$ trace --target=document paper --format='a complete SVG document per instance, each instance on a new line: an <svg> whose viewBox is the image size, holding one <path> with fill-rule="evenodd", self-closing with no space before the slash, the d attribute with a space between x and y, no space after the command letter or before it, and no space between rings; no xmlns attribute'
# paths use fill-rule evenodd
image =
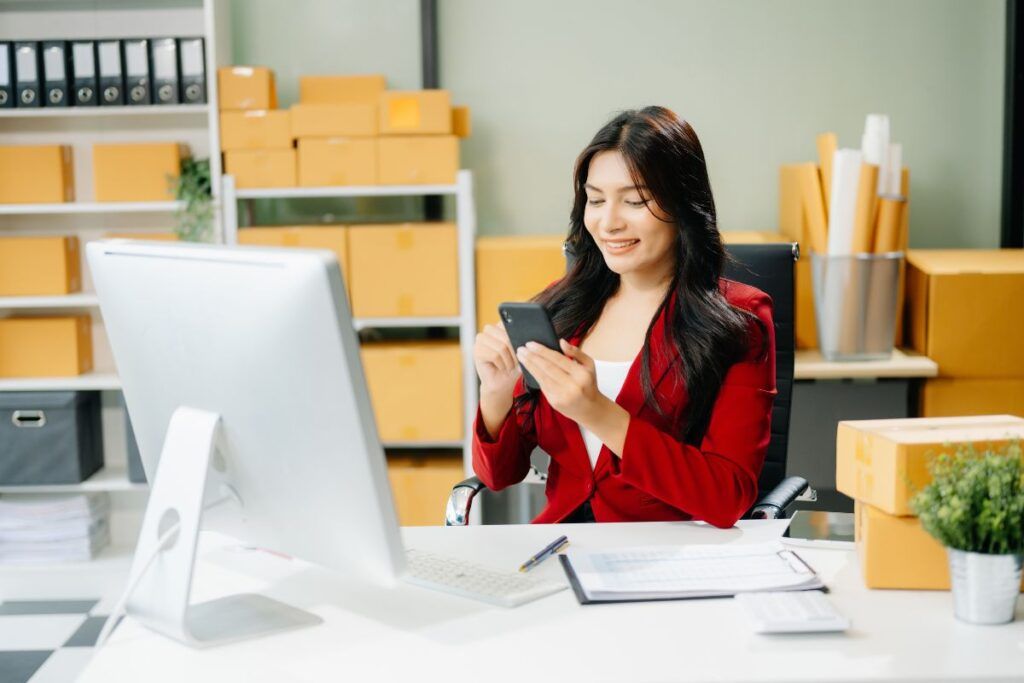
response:
<svg viewBox="0 0 1024 683"><path fill-rule="evenodd" d="M741 592L815 589L824 587L817 575L800 557L777 542L723 546L713 545L640 547L594 552L571 550L566 554L581 589L592 601L645 600L734 595Z"/></svg>

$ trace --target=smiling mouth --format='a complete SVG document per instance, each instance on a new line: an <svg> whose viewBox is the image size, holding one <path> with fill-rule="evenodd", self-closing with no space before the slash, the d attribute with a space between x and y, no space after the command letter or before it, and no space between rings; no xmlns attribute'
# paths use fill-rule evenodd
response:
<svg viewBox="0 0 1024 683"><path fill-rule="evenodd" d="M615 241L605 240L605 244L608 250L612 252L617 252L626 250L634 246L639 243L640 239L634 239L630 240L619 240Z"/></svg>

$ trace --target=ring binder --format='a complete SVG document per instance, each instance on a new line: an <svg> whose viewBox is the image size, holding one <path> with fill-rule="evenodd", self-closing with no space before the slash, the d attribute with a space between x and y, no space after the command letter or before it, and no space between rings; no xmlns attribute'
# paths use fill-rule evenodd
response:
<svg viewBox="0 0 1024 683"><path fill-rule="evenodd" d="M73 101L76 106L98 106L99 98L96 65L96 46L94 41L74 41L71 45Z"/></svg>
<svg viewBox="0 0 1024 683"><path fill-rule="evenodd" d="M14 46L15 58L16 85L17 107L41 107L40 86L40 77L41 67L38 43L34 42L16 42Z"/></svg>
<svg viewBox="0 0 1024 683"><path fill-rule="evenodd" d="M145 105L151 103L151 87L148 39L134 39L123 41L125 84L126 100L128 105Z"/></svg>
<svg viewBox="0 0 1024 683"><path fill-rule="evenodd" d="M42 47L44 107L67 107L71 105L69 78L71 70L70 54L67 42L62 40L44 41Z"/></svg>
<svg viewBox="0 0 1024 683"><path fill-rule="evenodd" d="M118 105L124 105L124 87L121 43L117 40L105 40L99 42L97 48L97 54L99 69L100 104L105 106Z"/></svg>
<svg viewBox="0 0 1024 683"><path fill-rule="evenodd" d="M9 42L0 42L0 108L10 108L15 106L15 90L14 85L15 77L14 66L13 45Z"/></svg>

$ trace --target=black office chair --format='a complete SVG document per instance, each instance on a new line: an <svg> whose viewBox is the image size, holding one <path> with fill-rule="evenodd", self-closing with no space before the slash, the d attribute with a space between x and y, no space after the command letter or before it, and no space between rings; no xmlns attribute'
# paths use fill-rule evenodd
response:
<svg viewBox="0 0 1024 683"><path fill-rule="evenodd" d="M777 392L772 411L771 436L763 468L759 478L758 501L744 516L750 519L773 519L787 516L792 505L809 487L807 480L798 476L785 477L795 353L795 325L794 264L799 256L798 245L787 243L727 245L726 249L730 257L725 269L725 277L756 287L767 293L773 299L776 351L776 384ZM446 509L446 526L459 526L468 524L470 508L476 495L487 487L475 476L454 485Z"/></svg>

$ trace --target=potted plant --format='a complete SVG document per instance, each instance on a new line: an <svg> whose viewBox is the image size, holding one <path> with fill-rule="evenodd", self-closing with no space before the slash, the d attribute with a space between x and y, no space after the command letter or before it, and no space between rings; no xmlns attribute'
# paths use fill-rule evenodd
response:
<svg viewBox="0 0 1024 683"><path fill-rule="evenodd" d="M928 464L933 481L914 496L911 506L920 519L924 529L946 547L949 561L955 617L963 621L976 624L1000 624L1012 621L1021 584L1022 564L1024 560L1024 475L1020 442L1012 442L1005 447L978 452L969 444L957 445L954 454L942 453Z"/></svg>
<svg viewBox="0 0 1024 683"><path fill-rule="evenodd" d="M171 180L175 198L184 203L176 213L177 223L174 230L181 240L197 242L210 241L213 221L213 211L209 160L185 158L181 163L180 176Z"/></svg>

